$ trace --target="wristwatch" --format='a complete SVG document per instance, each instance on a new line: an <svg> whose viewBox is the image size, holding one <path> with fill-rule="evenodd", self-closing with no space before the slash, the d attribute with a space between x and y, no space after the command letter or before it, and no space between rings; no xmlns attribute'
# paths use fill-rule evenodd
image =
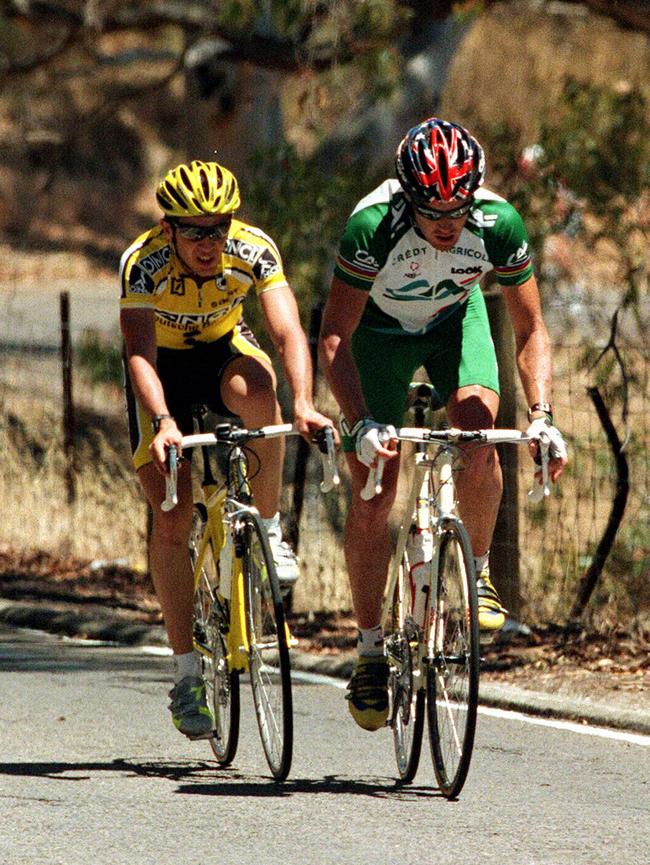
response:
<svg viewBox="0 0 650 865"><path fill-rule="evenodd" d="M151 423L152 431L154 435L157 435L160 429L161 422L167 419L174 420L173 416L169 414L157 414L152 416Z"/></svg>
<svg viewBox="0 0 650 865"><path fill-rule="evenodd" d="M531 423L535 414L539 417L542 413L546 415L550 424L553 424L553 415L552 404L545 402L538 402L531 405L528 409L527 413L528 421Z"/></svg>

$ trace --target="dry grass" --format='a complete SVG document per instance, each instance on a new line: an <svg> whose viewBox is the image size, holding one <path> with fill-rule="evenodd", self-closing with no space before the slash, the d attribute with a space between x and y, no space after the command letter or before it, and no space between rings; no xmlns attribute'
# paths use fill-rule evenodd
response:
<svg viewBox="0 0 650 865"><path fill-rule="evenodd" d="M72 555L84 559L126 559L133 567L146 567L146 508L131 468L121 394L114 389L88 385L78 373L75 378L77 433L76 502L68 505L64 477L59 361L55 356L8 356L0 367L0 443L4 456L4 469L0 477L0 494L4 503L0 535L0 551L44 551L60 556ZM525 621L561 621L568 612L589 559L607 521L614 490L611 454L585 389L589 379L575 370L579 348L567 346L556 352L556 411L571 448L571 467L544 506L529 507L525 497L531 482L531 465L526 455L521 454L519 483L520 585ZM649 513L650 466L648 460L650 433L647 389L640 389L631 406L632 437L629 452L632 488L620 536L621 546L617 557L610 559L594 599L595 622L628 622L648 614L650 604L647 577L650 570ZM300 526L301 579L295 598L296 611L350 609L350 599L341 541L347 494L324 497L318 491L318 460L310 461L305 503ZM320 388L319 405L336 416L336 410L325 388ZM286 484L282 512L291 513L291 486Z"/></svg>
<svg viewBox="0 0 650 865"><path fill-rule="evenodd" d="M0 404L3 410L0 425L0 446L4 455L0 486L3 505L3 519L0 525L0 548L19 550L39 549L59 555L72 555L90 559L126 559L135 567L144 567L146 562L145 534L146 508L131 469L125 423L121 407L121 397L108 387L92 387L78 380L76 415L76 500L68 505L65 478L65 458L62 446L62 421L58 362L56 358L32 356L4 357L0 376ZM111 406L109 413L99 413L98 406Z"/></svg>

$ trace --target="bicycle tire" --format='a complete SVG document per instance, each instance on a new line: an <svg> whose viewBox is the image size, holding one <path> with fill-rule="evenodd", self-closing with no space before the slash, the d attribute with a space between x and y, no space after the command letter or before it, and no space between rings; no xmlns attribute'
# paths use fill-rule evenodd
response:
<svg viewBox="0 0 650 865"><path fill-rule="evenodd" d="M224 767L232 763L238 748L240 720L240 703L239 672L228 670L227 634L229 627L229 603L217 595L218 577L217 559L210 542L205 554L201 574L195 588L193 634L194 645L201 655L203 677L206 685L208 701L213 713L214 729L209 741L217 762ZM194 506L189 543L190 555L193 570L196 565L201 542L207 526L207 513L204 505L200 503Z"/></svg>
<svg viewBox="0 0 650 865"><path fill-rule="evenodd" d="M259 732L268 765L275 780L284 781L291 768L293 741L293 716L289 653L287 641L287 631L278 580L266 533L258 517L247 513L243 529L242 562L244 577L249 648L249 672Z"/></svg>
<svg viewBox="0 0 650 865"><path fill-rule="evenodd" d="M419 665L419 648L422 637L422 631L413 620L411 613L414 607L411 581L409 579L410 563L405 549L393 593L391 624L385 637L389 668L388 688L389 694L389 723L392 729L395 758L401 783L410 783L417 773L421 752L425 712L425 682L421 680Z"/></svg>
<svg viewBox="0 0 650 865"><path fill-rule="evenodd" d="M427 711L431 750L435 774L441 792L448 799L456 798L464 785L471 761L477 719L480 655L476 584L472 551L468 536L462 524L451 520L446 523L440 542L438 576L427 673Z"/></svg>

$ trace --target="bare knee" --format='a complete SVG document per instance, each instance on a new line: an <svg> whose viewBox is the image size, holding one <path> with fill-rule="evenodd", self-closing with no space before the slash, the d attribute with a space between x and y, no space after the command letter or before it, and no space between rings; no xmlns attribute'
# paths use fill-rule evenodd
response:
<svg viewBox="0 0 650 865"><path fill-rule="evenodd" d="M493 391L477 385L460 388L450 397L447 407L448 418L452 424L462 429L478 429L493 428L499 405L499 396Z"/></svg>
<svg viewBox="0 0 650 865"><path fill-rule="evenodd" d="M275 375L271 367L254 358L239 358L230 365L221 383L221 393L223 401L229 410L243 418L247 424L249 418L261 424L275 419L278 408Z"/></svg>

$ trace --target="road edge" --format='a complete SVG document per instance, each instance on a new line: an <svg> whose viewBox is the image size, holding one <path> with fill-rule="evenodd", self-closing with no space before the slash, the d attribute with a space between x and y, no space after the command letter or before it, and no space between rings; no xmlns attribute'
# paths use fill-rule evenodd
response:
<svg viewBox="0 0 650 865"><path fill-rule="evenodd" d="M89 639L136 647L146 645L162 647L168 646L164 627L135 621L132 616L107 612L104 608L57 605L48 606L41 603L18 602L0 598L0 623L16 627L83 639ZM484 682L480 684L479 704L547 718L553 718L650 735L650 713L597 703L585 698L576 698L527 690L513 685ZM350 653L341 656L319 655L293 649L291 653L292 667L298 671L344 679L350 678L356 656Z"/></svg>

